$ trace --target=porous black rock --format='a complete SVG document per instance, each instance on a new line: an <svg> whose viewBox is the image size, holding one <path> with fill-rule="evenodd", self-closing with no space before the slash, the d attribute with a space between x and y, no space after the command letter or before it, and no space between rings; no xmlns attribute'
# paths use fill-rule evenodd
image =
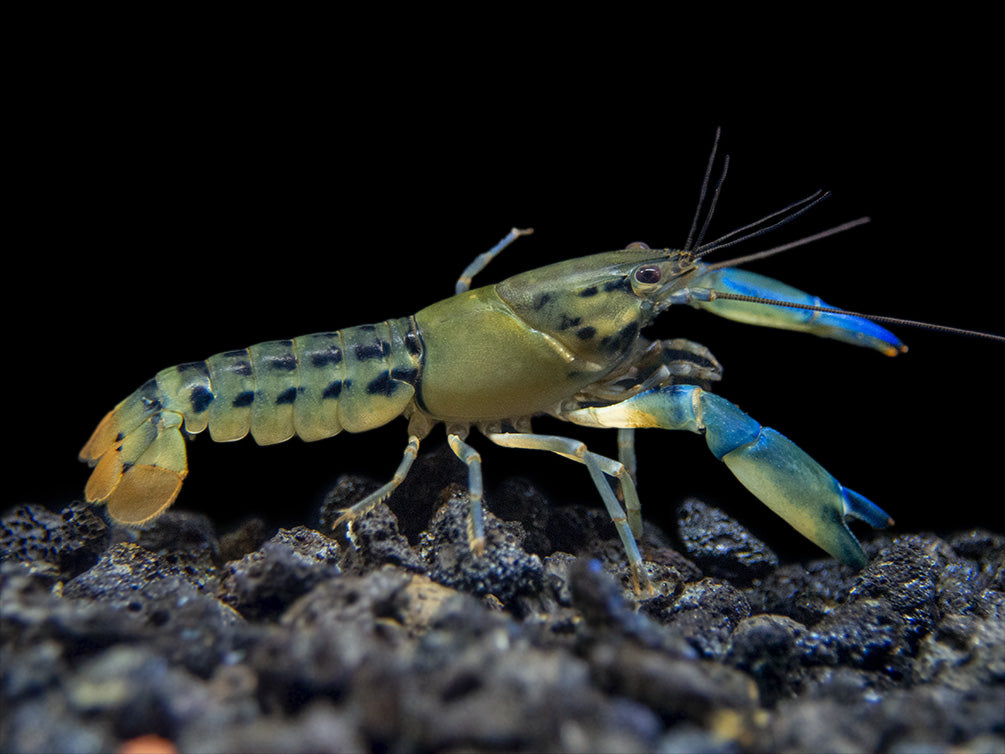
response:
<svg viewBox="0 0 1005 754"><path fill-rule="evenodd" d="M753 678L758 687L761 701L768 706L773 706L778 700L796 695L802 676L802 648L799 642L807 633L806 627L788 617L768 614L749 615L740 620L730 635L728 649L724 659L726 663L744 672Z"/></svg>
<svg viewBox="0 0 1005 754"><path fill-rule="evenodd" d="M282 529L258 549L246 555L239 561L229 563L221 584L223 600L247 617L275 616L296 599L309 591L319 582L339 575L339 548L336 542L307 527L300 526L290 530Z"/></svg>
<svg viewBox="0 0 1005 754"><path fill-rule="evenodd" d="M395 565L414 572L424 572L425 566L422 559L399 530L397 517L388 505L380 502L346 528L346 537L347 545L341 566L348 571L362 573L386 565Z"/></svg>
<svg viewBox="0 0 1005 754"><path fill-rule="evenodd" d="M694 561L703 571L712 576L729 578L739 583L745 583L768 573L778 566L779 560L773 551L738 522L723 512L695 498L688 498L677 509L677 531L687 557Z"/></svg>
<svg viewBox="0 0 1005 754"><path fill-rule="evenodd" d="M180 564L173 559L158 555L135 544L120 543L110 547L95 566L68 582L62 592L64 598L86 604L95 602L107 604L119 615L126 615L137 624L137 632L149 637L152 643L167 656L196 674L208 674L234 648L242 617L218 597L215 572L209 575L185 562Z"/></svg>
<svg viewBox="0 0 1005 754"><path fill-rule="evenodd" d="M740 622L750 614L750 606L742 591L725 582L716 579L706 578L685 584L673 594L658 597L644 603L642 611L667 627L676 636L693 648L698 656L709 658L721 658L728 648L730 636Z"/></svg>
<svg viewBox="0 0 1005 754"><path fill-rule="evenodd" d="M35 571L46 574L55 580L72 578L96 563L111 537L110 527L92 507L79 503L72 503L57 514L37 505L25 505L6 512L0 520L0 561L22 562Z"/></svg>
<svg viewBox="0 0 1005 754"><path fill-rule="evenodd" d="M601 506L552 507L534 487L517 481L487 492L486 551L480 558L469 551L466 491L429 480L414 487L424 498L377 505L354 523L350 536L302 527L275 532L252 523L219 537L206 517L174 511L140 531L107 525L101 512L76 504L58 513L25 506L6 514L0 575L0 751L122 751L152 735L184 751L684 751L762 754L777 751L999 751L1005 749L1005 537L990 531L886 535L865 543L871 562L859 573L830 559L750 567L748 541L722 561L679 551L649 526L640 546L654 590L635 594L616 530ZM343 479L326 510L361 498L373 484ZM448 478L464 466L445 453Z"/></svg>
<svg viewBox="0 0 1005 754"><path fill-rule="evenodd" d="M503 522L488 511L484 511L485 550L481 556L471 552L468 525L469 498L466 491L452 484L443 494L442 503L425 533L420 537L420 551L429 564L431 578L445 585L482 596L491 596L504 605L512 605L517 596L539 591L542 587L543 567L540 558L523 550L524 532L518 522Z"/></svg>

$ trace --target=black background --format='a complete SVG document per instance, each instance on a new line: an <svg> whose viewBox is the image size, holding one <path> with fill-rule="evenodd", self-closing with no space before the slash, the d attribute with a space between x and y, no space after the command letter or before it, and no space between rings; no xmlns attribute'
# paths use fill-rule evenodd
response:
<svg viewBox="0 0 1005 754"><path fill-rule="evenodd" d="M861 49L825 66L780 58L778 67L750 71L747 58L725 56L728 71L702 75L705 65L617 41L557 48L540 39L398 49L376 36L361 35L360 47L289 29L275 37L119 41L109 45L43 46L22 80L11 115L16 176L7 271L5 385L8 446L2 507L32 501L57 508L80 496L88 472L75 455L103 414L160 368L258 342L407 315L450 293L460 269L514 226L535 227L477 278L483 284L552 261L645 241L652 246L681 245L686 235L716 126L733 161L711 234L721 234L822 187L834 193L821 207L744 253L869 214L872 224L757 264L756 268L849 309L1001 332L1000 136L985 89L990 76L975 51L935 60L921 44ZM1001 524L1001 365L1005 345L899 328L911 351L893 359L831 341L735 324L698 312L674 310L649 330L655 337L689 337L710 347L726 368L718 392L797 442L842 481L884 507L904 530ZM407 437L401 421L370 433L258 449L252 441L217 446L205 435L190 444L190 474L177 506L207 512L222 529L252 512L282 526L309 522L325 489L345 471L390 477ZM753 500L692 434L650 432L639 435L640 489L646 517L664 523L687 494L719 503L782 549L794 538ZM495 448L477 436L489 489L511 475L525 475L558 500L600 503L584 469L557 457ZM535 429L582 437L597 451L616 455L614 435L541 420ZM438 429L423 448L444 442Z"/></svg>

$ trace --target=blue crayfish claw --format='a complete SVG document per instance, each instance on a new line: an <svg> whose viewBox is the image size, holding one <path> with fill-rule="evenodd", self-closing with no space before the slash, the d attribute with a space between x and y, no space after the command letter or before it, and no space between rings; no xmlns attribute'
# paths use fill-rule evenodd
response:
<svg viewBox="0 0 1005 754"><path fill-rule="evenodd" d="M564 416L572 422L589 426L686 430L703 434L710 450L748 490L806 537L844 564L857 568L866 566L867 557L845 521L848 516L862 520L874 527L884 527L893 523L889 515L862 495L844 487L818 463L790 440L770 427L764 427L729 401L695 386L679 385L651 389L618 403L572 410Z"/></svg>
<svg viewBox="0 0 1005 754"><path fill-rule="evenodd" d="M756 325L803 332L877 350L889 357L908 351L906 347L893 333L876 323L858 316L814 310L765 305L752 305L746 302L717 298L710 301L696 300L691 302L693 306L725 318ZM689 284L706 287L720 293L728 293L827 309L831 307L817 297L769 277L737 268L712 269L698 262L698 270Z"/></svg>

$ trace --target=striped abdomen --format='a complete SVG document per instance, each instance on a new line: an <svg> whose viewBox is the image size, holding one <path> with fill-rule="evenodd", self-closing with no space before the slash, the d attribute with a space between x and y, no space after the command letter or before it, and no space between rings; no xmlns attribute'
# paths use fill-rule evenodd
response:
<svg viewBox="0 0 1005 754"><path fill-rule="evenodd" d="M330 437L344 429L353 433L375 428L400 415L411 402L420 374L422 346L412 317L287 340L267 342L162 370L106 415L80 453L80 458L94 468L84 491L88 502L106 503L111 514L119 522L137 524L156 517L174 501L188 472L183 431L199 433L208 427L214 441L234 441L250 433L260 445L282 442L296 435L308 441Z"/></svg>
<svg viewBox="0 0 1005 754"><path fill-rule="evenodd" d="M223 442L241 439L249 433L261 446L282 442L296 435L307 442L330 437L344 429L356 433L380 426L400 415L412 398L420 367L421 346L410 317L330 332L256 344L248 348L216 354L205 360L164 369L141 390L156 394L162 409L183 414L185 431L197 434L208 427L213 440Z"/></svg>

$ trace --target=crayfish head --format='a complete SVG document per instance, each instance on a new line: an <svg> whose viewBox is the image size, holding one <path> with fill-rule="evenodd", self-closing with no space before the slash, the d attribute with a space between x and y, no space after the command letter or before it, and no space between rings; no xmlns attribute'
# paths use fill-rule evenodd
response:
<svg viewBox="0 0 1005 754"><path fill-rule="evenodd" d="M643 244L633 244L625 249L577 258L528 271L505 280L495 287L498 295L529 327L548 334L576 356L597 365L599 369L613 369L633 353L641 331L659 312L657 305L667 292L684 286L684 282L696 266L688 252L663 249L654 250Z"/></svg>

